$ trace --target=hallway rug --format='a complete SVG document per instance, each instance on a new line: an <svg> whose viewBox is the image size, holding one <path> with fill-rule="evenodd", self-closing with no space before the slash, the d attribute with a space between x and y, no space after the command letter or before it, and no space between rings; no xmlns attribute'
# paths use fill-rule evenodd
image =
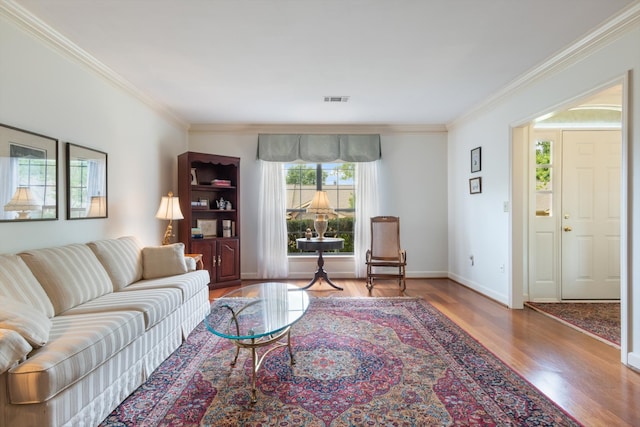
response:
<svg viewBox="0 0 640 427"><path fill-rule="evenodd" d="M551 317L565 324L619 349L620 347L621 330L620 305L618 302L596 303L547 303L527 302L524 304L533 309Z"/></svg>
<svg viewBox="0 0 640 427"><path fill-rule="evenodd" d="M296 364L292 366L285 347L270 353L259 370L257 381L257 403L250 404L251 362L250 351L242 349L236 367L230 367L236 349L231 342L213 335L201 323L182 346L157 369L148 380L105 419L102 426L385 426L580 426L577 422L445 316L423 300L411 298L312 298L308 313L292 327L291 338Z"/></svg>

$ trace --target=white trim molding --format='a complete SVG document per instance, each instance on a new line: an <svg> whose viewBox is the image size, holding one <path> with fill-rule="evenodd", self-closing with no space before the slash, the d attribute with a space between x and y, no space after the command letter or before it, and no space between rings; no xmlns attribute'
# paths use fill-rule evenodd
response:
<svg viewBox="0 0 640 427"><path fill-rule="evenodd" d="M327 134L368 134L372 133L383 134L413 134L436 133L446 133L447 129L445 125L421 125L417 124L395 125L371 124L268 124L242 124L203 123L199 124L192 124L189 128L190 133L247 134L256 134L260 133L267 134L302 133Z"/></svg>
<svg viewBox="0 0 640 427"><path fill-rule="evenodd" d="M5 16L17 25L63 55L86 67L111 84L136 98L149 107L184 130L188 130L189 124L171 111L164 105L151 98L110 68L51 27L43 21L33 15L13 0L0 0L0 14Z"/></svg>
<svg viewBox="0 0 640 427"><path fill-rule="evenodd" d="M533 83L564 67L577 62L586 57L601 46L633 27L640 19L640 1L635 1L603 24L595 29L582 39L557 53L539 65L529 70L474 108L447 124L447 129L451 129L492 107L520 89Z"/></svg>

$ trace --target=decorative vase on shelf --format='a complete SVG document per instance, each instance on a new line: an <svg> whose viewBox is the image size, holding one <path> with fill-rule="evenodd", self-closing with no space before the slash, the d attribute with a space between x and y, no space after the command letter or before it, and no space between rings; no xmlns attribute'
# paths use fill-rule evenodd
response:
<svg viewBox="0 0 640 427"><path fill-rule="evenodd" d="M221 210L225 210L225 207L227 202L221 197L220 200L216 200L216 204L217 208Z"/></svg>

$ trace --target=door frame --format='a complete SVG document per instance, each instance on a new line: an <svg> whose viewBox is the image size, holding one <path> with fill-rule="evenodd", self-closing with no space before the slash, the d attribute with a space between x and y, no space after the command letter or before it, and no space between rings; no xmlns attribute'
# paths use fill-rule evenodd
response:
<svg viewBox="0 0 640 427"><path fill-rule="evenodd" d="M528 266L529 254L529 209L528 160L529 128L533 120L546 114L564 110L576 105L579 101L617 84L622 84L621 145L621 189L620 248L620 270L621 344L621 362L628 365L628 327L629 315L628 310L630 287L629 275L630 255L628 237L630 216L629 211L630 186L629 165L631 161L628 142L629 128L628 112L629 106L630 72L626 72L623 76L611 80L587 92L578 95L545 111L539 112L513 124L510 128L510 189L511 211L509 218L509 248L511 272L508 293L510 308L522 308L526 297L529 293L529 270Z"/></svg>

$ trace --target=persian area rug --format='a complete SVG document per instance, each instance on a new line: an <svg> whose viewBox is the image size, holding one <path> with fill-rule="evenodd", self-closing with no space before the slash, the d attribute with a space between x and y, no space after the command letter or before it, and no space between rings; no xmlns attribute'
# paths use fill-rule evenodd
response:
<svg viewBox="0 0 640 427"><path fill-rule="evenodd" d="M230 341L213 335L201 323L184 344L159 367L148 380L104 420L102 426L399 426L574 426L581 425L436 309L422 300L410 298L313 298L307 313L291 330L291 338L296 364L291 366L287 348L276 349L266 357L257 375L257 403L251 405L251 358L249 350L241 350L236 367L230 367L236 348Z"/></svg>
<svg viewBox="0 0 640 427"><path fill-rule="evenodd" d="M524 304L533 309L551 317L565 324L619 349L620 348L621 330L620 304L616 302L598 303L547 303L527 302Z"/></svg>

